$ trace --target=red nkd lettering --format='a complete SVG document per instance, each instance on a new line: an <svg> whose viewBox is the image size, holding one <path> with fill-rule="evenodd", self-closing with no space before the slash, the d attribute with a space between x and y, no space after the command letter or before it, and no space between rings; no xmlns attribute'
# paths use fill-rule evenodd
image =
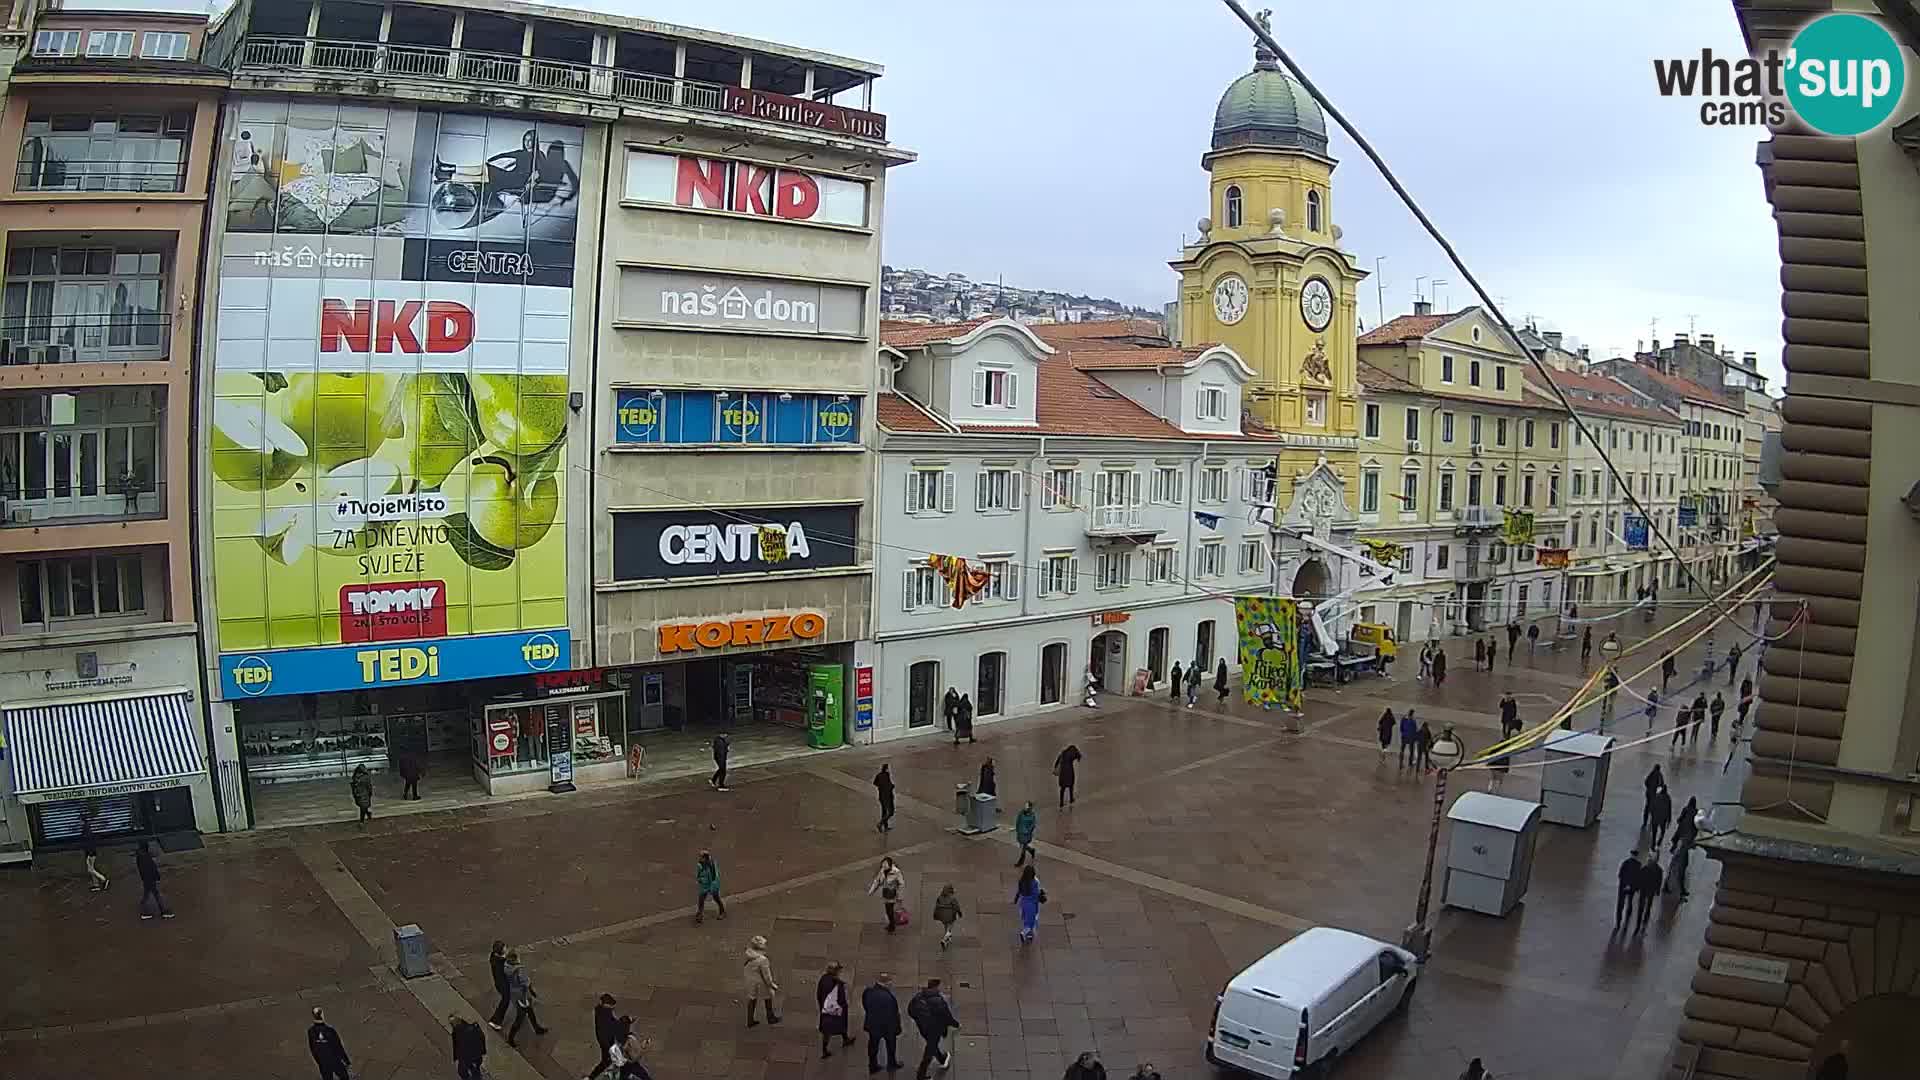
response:
<svg viewBox="0 0 1920 1080"><path fill-rule="evenodd" d="M774 210L769 204L769 197L773 189L776 170L742 162L734 166L734 189L732 209L737 212L761 216L773 216Z"/></svg>
<svg viewBox="0 0 1920 1080"><path fill-rule="evenodd" d="M818 185L812 176L802 173L784 171L779 174L775 195L775 213L777 217L789 220L810 220L820 207L820 194Z"/></svg>
<svg viewBox="0 0 1920 1080"><path fill-rule="evenodd" d="M471 308L453 301L431 301L355 300L350 309L345 301L323 298L319 329L321 352L399 352L408 354L461 352L471 346L474 335L474 316ZM425 346L414 324L424 316Z"/></svg>
<svg viewBox="0 0 1920 1080"><path fill-rule="evenodd" d="M680 156L677 164L675 201L678 206L716 210L727 210L727 182L730 170L728 161Z"/></svg>

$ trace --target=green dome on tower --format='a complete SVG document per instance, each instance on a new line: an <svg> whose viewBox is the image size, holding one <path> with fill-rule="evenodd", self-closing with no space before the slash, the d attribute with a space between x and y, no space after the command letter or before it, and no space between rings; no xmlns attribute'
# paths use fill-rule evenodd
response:
<svg viewBox="0 0 1920 1080"><path fill-rule="evenodd" d="M1242 147L1296 149L1326 155L1328 144L1325 118L1320 106L1304 88L1279 67L1277 57L1262 44L1257 44L1255 69L1235 80L1222 96L1217 107L1212 136L1212 150L1219 151Z"/></svg>

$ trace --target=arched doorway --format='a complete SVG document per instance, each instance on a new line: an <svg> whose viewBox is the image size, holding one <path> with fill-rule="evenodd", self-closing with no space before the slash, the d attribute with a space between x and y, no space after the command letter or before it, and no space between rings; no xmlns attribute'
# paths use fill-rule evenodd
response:
<svg viewBox="0 0 1920 1080"><path fill-rule="evenodd" d="M1040 704L1045 705L1058 704L1063 700L1067 679L1067 646L1065 642L1054 642L1043 647L1041 659Z"/></svg>
<svg viewBox="0 0 1920 1080"><path fill-rule="evenodd" d="M1125 694L1127 690L1127 634L1120 630L1106 630L1092 638L1089 664L1100 673L1101 687L1104 692Z"/></svg>
<svg viewBox="0 0 1920 1080"><path fill-rule="evenodd" d="M924 660L911 665L908 670L908 728L932 727L937 717L940 694L940 665L938 661Z"/></svg>
<svg viewBox="0 0 1920 1080"><path fill-rule="evenodd" d="M1920 1016L1920 997L1902 994L1880 994L1858 999L1830 1021L1809 1054L1808 1080L1819 1080L1905 1077L1912 1075L1912 1031Z"/></svg>
<svg viewBox="0 0 1920 1080"><path fill-rule="evenodd" d="M1295 574L1290 593L1295 599L1304 601L1323 599L1331 593L1331 576L1325 564L1316 557L1303 562Z"/></svg>

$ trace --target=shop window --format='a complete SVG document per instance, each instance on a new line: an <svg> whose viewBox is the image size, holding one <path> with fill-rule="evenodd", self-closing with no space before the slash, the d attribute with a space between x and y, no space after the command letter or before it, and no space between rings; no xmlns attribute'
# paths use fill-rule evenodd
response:
<svg viewBox="0 0 1920 1080"><path fill-rule="evenodd" d="M908 670L908 727L913 728L924 728L933 726L938 715L940 672L939 661L925 660L911 665Z"/></svg>
<svg viewBox="0 0 1920 1080"><path fill-rule="evenodd" d="M1065 643L1055 642L1047 645L1042 649L1041 663L1040 701L1042 705L1059 704L1063 699L1067 665L1067 647Z"/></svg>

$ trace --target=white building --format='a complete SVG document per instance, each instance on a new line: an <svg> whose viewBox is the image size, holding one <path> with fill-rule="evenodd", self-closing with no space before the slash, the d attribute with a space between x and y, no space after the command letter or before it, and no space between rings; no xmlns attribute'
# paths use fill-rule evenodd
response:
<svg viewBox="0 0 1920 1080"><path fill-rule="evenodd" d="M874 679L874 738L936 729L949 686L969 695L980 723L1078 702L1089 666L1096 663L1108 691L1130 689L1137 671L1150 671L1161 688L1173 665L1201 664L1209 684L1220 660L1238 669L1232 595L1269 591L1271 539L1259 499L1270 489L1276 436L1242 430L1241 390L1254 373L1226 347L1182 349L1063 337L1049 345L1050 328L991 318L946 326L883 326L882 389L878 402L874 639L868 653ZM956 556L981 573L979 593L955 607L955 579L928 565L930 554Z"/></svg>

